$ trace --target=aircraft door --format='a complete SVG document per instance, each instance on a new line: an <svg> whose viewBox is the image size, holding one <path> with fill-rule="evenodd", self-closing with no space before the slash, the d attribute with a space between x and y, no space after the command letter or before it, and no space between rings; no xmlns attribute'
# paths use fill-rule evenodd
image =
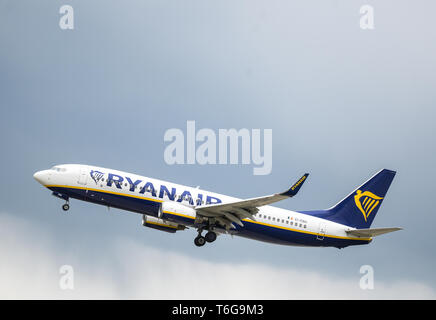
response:
<svg viewBox="0 0 436 320"><path fill-rule="evenodd" d="M80 167L79 171L78 182L78 183L82 185L86 185L87 184L88 174L88 169L85 167Z"/></svg>
<svg viewBox="0 0 436 320"><path fill-rule="evenodd" d="M319 229L317 235L317 240L323 240L326 232L326 224L324 222L320 222L319 227Z"/></svg>

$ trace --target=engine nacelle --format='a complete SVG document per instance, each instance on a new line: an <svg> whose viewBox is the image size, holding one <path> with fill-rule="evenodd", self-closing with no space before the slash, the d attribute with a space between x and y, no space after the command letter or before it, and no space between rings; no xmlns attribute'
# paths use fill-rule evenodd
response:
<svg viewBox="0 0 436 320"><path fill-rule="evenodd" d="M186 225L194 225L195 221L197 217L196 210L190 207L181 204L176 202L163 202L162 205L160 214L163 219L168 220Z"/></svg>
<svg viewBox="0 0 436 320"><path fill-rule="evenodd" d="M149 227L155 229L167 232L174 233L178 230L184 230L185 226L175 223L154 217L143 214L142 222L143 226Z"/></svg>

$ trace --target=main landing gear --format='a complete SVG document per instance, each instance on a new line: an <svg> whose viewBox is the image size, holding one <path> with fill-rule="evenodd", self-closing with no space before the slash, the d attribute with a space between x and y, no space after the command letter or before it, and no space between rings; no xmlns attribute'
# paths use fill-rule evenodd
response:
<svg viewBox="0 0 436 320"><path fill-rule="evenodd" d="M217 237L217 234L215 232L211 231L207 232L205 236L205 240L210 243L215 241Z"/></svg>
<svg viewBox="0 0 436 320"><path fill-rule="evenodd" d="M200 235L198 235L194 240L194 244L198 247L199 247L203 246L206 242L205 237L204 237Z"/></svg>
<svg viewBox="0 0 436 320"><path fill-rule="evenodd" d="M213 231L208 231L205 236L202 236L201 234L203 230L201 229L199 229L198 235L194 240L194 244L198 247L204 246L206 242L208 242L210 243L216 240L217 236L217 234Z"/></svg>

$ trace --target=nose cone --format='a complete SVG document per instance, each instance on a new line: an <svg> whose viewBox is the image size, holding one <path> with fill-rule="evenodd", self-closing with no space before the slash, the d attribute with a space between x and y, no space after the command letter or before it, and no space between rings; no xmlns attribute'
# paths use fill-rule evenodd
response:
<svg viewBox="0 0 436 320"><path fill-rule="evenodd" d="M46 170L42 170L44 171L39 171L37 172L33 175L34 179L43 185L45 185L47 182L47 174Z"/></svg>

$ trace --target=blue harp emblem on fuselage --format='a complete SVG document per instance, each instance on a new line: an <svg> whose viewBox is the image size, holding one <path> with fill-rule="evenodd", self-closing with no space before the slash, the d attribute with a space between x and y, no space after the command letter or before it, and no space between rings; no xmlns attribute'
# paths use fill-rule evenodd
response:
<svg viewBox="0 0 436 320"><path fill-rule="evenodd" d="M354 195L355 204L362 214L366 222L368 217L371 213L379 204L383 197L380 197L369 191L367 191L361 192L363 191L357 189L355 197Z"/></svg>
<svg viewBox="0 0 436 320"><path fill-rule="evenodd" d="M93 180L94 180L96 184L103 178L104 174L105 173L99 172L101 171L91 170L90 173L91 176Z"/></svg>

